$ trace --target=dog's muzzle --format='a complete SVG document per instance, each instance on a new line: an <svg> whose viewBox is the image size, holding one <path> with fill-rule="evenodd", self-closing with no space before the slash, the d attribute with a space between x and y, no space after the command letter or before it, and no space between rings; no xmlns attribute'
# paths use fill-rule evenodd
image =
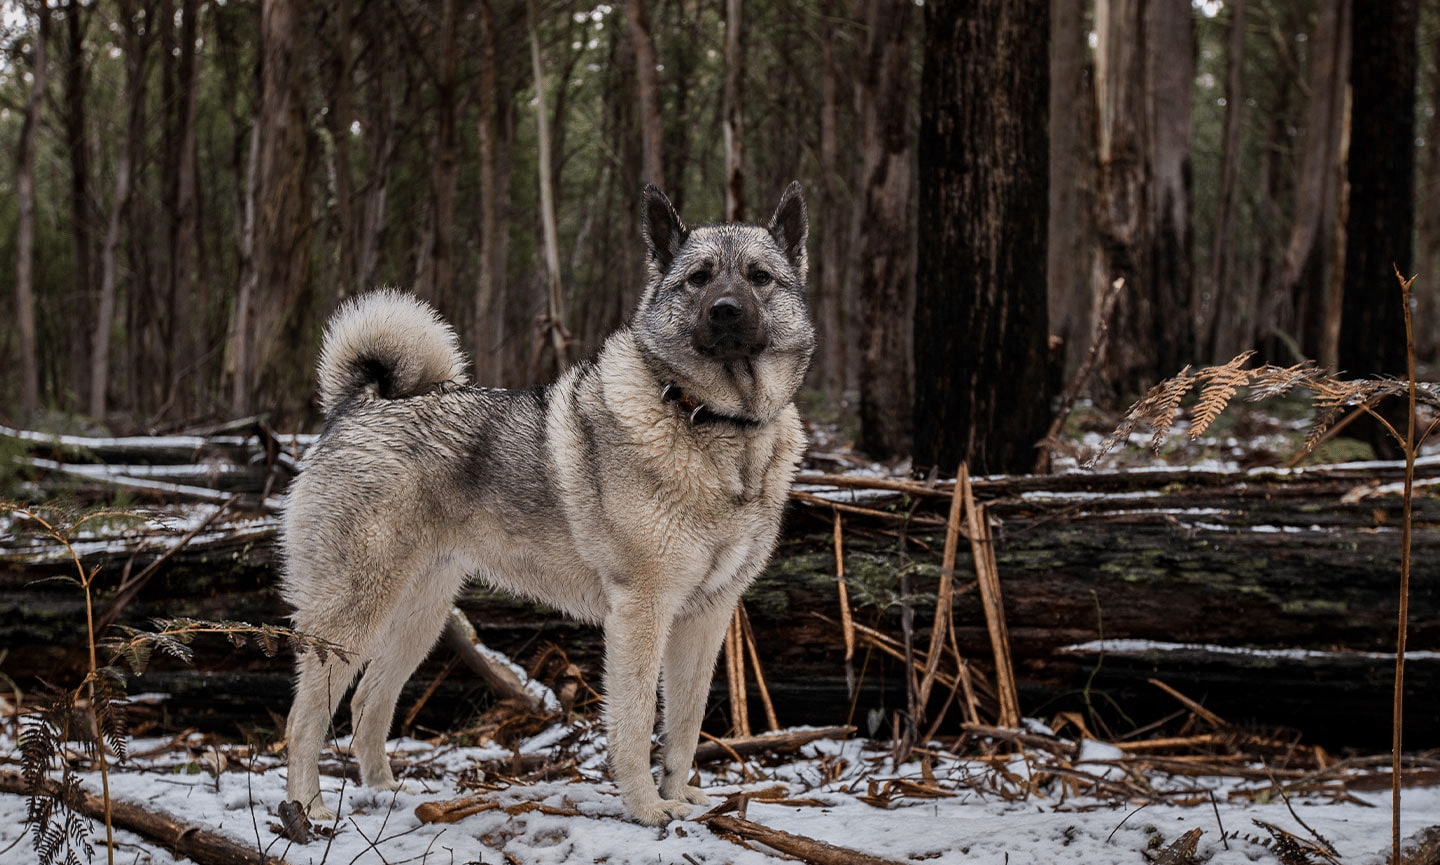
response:
<svg viewBox="0 0 1440 865"><path fill-rule="evenodd" d="M692 342L696 350L702 354L723 361L753 358L768 347L769 339L756 303L753 299L727 292L710 299L702 307L703 311L693 333Z"/></svg>

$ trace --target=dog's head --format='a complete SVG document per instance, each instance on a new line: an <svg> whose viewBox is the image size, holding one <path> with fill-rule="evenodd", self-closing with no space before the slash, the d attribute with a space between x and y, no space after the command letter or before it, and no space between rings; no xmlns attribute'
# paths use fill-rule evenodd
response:
<svg viewBox="0 0 1440 865"><path fill-rule="evenodd" d="M730 224L686 227L665 195L651 185L644 190L642 219L646 246L648 281L635 320L636 335L648 358L678 385L719 413L766 421L791 400L802 382L816 343L806 300L808 218L800 185L794 182L786 189L768 225Z"/></svg>

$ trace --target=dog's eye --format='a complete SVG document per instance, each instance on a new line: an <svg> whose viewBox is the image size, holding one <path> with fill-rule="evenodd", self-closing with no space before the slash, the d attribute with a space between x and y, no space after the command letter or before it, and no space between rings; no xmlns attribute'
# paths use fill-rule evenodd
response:
<svg viewBox="0 0 1440 865"><path fill-rule="evenodd" d="M757 270L751 274L750 281L757 286L762 286L770 284L773 280L772 275L766 271L762 270Z"/></svg>
<svg viewBox="0 0 1440 865"><path fill-rule="evenodd" d="M689 284L695 287L702 287L708 284L711 279L711 275L708 271L700 270L691 274L687 280Z"/></svg>

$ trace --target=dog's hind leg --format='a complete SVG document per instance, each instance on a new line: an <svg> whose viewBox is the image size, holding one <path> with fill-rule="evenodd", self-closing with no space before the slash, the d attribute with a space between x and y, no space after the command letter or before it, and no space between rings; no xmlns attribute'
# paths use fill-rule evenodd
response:
<svg viewBox="0 0 1440 865"><path fill-rule="evenodd" d="M294 701L286 725L287 749L287 797L305 807L311 819L318 822L332 821L336 815L324 805L319 789L318 767L319 757L331 720L340 701L358 670L357 659L346 660L332 653L322 661L315 651L307 651L298 658L298 673Z"/></svg>
<svg viewBox="0 0 1440 865"><path fill-rule="evenodd" d="M717 656L733 612L734 604L718 603L699 614L677 620L670 632L664 659L664 745L660 791L663 799L683 801L698 805L708 805L709 799L699 788L689 784L692 763Z"/></svg>
<svg viewBox="0 0 1440 865"><path fill-rule="evenodd" d="M420 585L413 588L377 634L369 662L351 701L354 730L353 744L364 785L382 790L392 790L401 787L395 780L385 748L399 695L405 683L436 642L453 601L454 588L463 580L463 572L454 576L431 573L422 577Z"/></svg>

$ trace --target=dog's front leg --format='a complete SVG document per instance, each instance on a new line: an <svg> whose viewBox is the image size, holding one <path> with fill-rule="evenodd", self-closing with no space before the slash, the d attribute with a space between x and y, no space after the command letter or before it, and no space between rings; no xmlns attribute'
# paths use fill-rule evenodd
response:
<svg viewBox="0 0 1440 865"><path fill-rule="evenodd" d="M626 812L635 820L646 825L661 826L674 819L683 819L691 808L684 802L662 800L658 793L650 770L650 748L655 716L656 694L666 629L654 598L631 598L612 604L604 625L606 653L605 666L606 718L611 772L620 790Z"/></svg>
<svg viewBox="0 0 1440 865"><path fill-rule="evenodd" d="M699 788L689 784L692 762L714 672L715 662L734 610L734 603L719 603L701 613L679 620L672 629L665 651L664 672L664 747L660 792L665 799L680 800L699 805L709 805L709 799Z"/></svg>

